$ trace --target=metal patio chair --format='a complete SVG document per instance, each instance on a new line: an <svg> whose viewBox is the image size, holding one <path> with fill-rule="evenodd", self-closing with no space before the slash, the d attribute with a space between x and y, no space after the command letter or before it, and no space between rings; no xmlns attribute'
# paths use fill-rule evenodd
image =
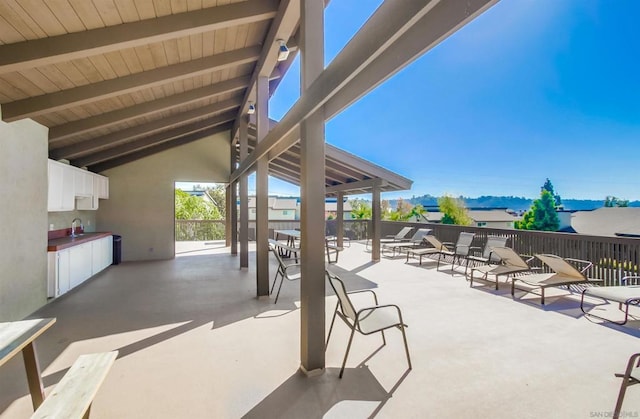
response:
<svg viewBox="0 0 640 419"><path fill-rule="evenodd" d="M278 241L269 238L269 249L274 255L278 263L278 268L274 277L274 281L270 291L270 295L272 294L277 282L279 276L281 278L274 304L277 304L282 285L285 279L291 281L299 280L301 276L300 271L300 263L297 262L288 264L284 263L278 248L282 246Z"/></svg>
<svg viewBox="0 0 640 419"><path fill-rule="evenodd" d="M379 305L377 296L373 290L366 290L347 292L343 282L339 277L326 270L326 276L338 299L327 338L325 348L325 352L328 345L331 334L336 317L340 317L350 328L351 332L346 351L339 375L342 378L354 335L356 331L364 335L367 335L379 332L382 333L383 345L386 345L386 339L384 334L384 330L395 327L399 329L402 333L409 369L412 369L410 357L405 330L406 324L404 324L400 308L396 305ZM358 293L372 293L374 305L360 308L356 308L353 304L349 296Z"/></svg>

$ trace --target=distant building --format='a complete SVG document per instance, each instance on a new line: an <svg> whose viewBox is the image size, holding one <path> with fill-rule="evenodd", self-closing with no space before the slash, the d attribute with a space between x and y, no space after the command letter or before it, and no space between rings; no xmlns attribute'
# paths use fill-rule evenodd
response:
<svg viewBox="0 0 640 419"><path fill-rule="evenodd" d="M335 219L337 215L337 198L327 198L325 201L325 218L327 219L331 217ZM346 199L343 204L343 219L347 220L351 219L351 214L352 208L350 202Z"/></svg>
<svg viewBox="0 0 640 419"><path fill-rule="evenodd" d="M300 219L300 198L296 197L282 197L270 196L268 199L268 219L274 221L287 221ZM325 204L325 217L328 218L331 214L334 218L337 213L337 203L336 198L327 198ZM256 196L249 196L249 200L248 204L249 210L249 220L255 220L256 216ZM343 207L344 215L344 219L351 219L351 213L352 209L349 202L345 200Z"/></svg>
<svg viewBox="0 0 640 419"><path fill-rule="evenodd" d="M612 236L635 237L640 237L640 208L632 207L604 207L589 211L577 211L572 214L571 225L576 232L580 234L599 236Z"/></svg>
<svg viewBox="0 0 640 419"><path fill-rule="evenodd" d="M521 219L517 216L503 208L496 209L496 208L485 208L480 209L472 209L468 210L468 214L474 223L472 225L477 227L500 228L513 229L515 220L516 221ZM428 211L422 214L422 222L433 223L440 223L444 215L442 212L430 210L426 210Z"/></svg>

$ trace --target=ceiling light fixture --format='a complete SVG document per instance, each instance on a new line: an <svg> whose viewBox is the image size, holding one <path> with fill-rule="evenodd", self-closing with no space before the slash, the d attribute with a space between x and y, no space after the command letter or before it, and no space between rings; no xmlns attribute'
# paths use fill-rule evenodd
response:
<svg viewBox="0 0 640 419"><path fill-rule="evenodd" d="M278 49L278 52L277 61L283 61L287 60L289 54L289 50L287 46L285 41L281 39L277 40L277 41L280 45Z"/></svg>

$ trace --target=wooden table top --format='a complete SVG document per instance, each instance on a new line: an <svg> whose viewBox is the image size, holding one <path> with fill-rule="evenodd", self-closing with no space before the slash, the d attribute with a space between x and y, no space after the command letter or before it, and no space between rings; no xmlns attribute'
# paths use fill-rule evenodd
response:
<svg viewBox="0 0 640 419"><path fill-rule="evenodd" d="M44 319L35 319L0 323L0 367L2 365L48 329L56 322L56 318L48 318Z"/></svg>

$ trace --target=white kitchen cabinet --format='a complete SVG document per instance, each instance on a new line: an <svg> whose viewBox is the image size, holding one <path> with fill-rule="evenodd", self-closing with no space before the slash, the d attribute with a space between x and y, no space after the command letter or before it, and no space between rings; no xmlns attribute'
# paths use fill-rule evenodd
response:
<svg viewBox="0 0 640 419"><path fill-rule="evenodd" d="M79 285L87 279L92 276L92 255L91 253L92 249L91 242L88 242L69 248L70 256L70 288L73 288Z"/></svg>
<svg viewBox="0 0 640 419"><path fill-rule="evenodd" d="M56 252L52 251L48 252L48 297L57 297L64 294L106 268L112 264L113 247L112 236L110 235L105 237L87 242L61 250Z"/></svg>
<svg viewBox="0 0 640 419"><path fill-rule="evenodd" d="M94 177L94 191L98 198L103 199L109 199L109 179L106 177L101 175L95 174Z"/></svg>
<svg viewBox="0 0 640 419"><path fill-rule="evenodd" d="M75 209L82 210L97 210L99 205L99 199L109 199L109 180L107 177L100 175L65 164L48 159L48 211L71 211Z"/></svg>
<svg viewBox="0 0 640 419"><path fill-rule="evenodd" d="M48 252L48 297L57 297L69 291L70 287L70 255L69 248L55 252Z"/></svg>
<svg viewBox="0 0 640 419"><path fill-rule="evenodd" d="M94 195L94 187L93 178L94 174L85 170L79 169L72 166L72 170L74 170L74 195L77 196L89 197Z"/></svg>
<svg viewBox="0 0 640 419"><path fill-rule="evenodd" d="M112 235L107 237L90 242L92 246L92 275L94 275L105 269L107 267L112 264Z"/></svg>
<svg viewBox="0 0 640 419"><path fill-rule="evenodd" d="M69 211L74 209L74 168L64 164L49 160L48 163L48 211Z"/></svg>
<svg viewBox="0 0 640 419"><path fill-rule="evenodd" d="M99 202L98 198L95 194L94 196L85 196L81 197L75 196L75 203L76 209L81 210L97 210L99 206Z"/></svg>

